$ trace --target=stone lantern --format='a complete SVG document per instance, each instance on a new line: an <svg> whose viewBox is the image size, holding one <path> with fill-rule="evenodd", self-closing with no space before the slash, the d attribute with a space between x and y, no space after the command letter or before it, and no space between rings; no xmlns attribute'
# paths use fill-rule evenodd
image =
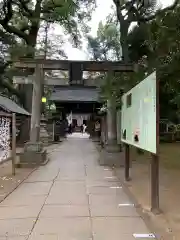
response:
<svg viewBox="0 0 180 240"><path fill-rule="evenodd" d="M46 126L47 126L47 120L42 113L41 117L40 126L40 142L42 142L44 146L48 146L49 138L49 137Z"/></svg>

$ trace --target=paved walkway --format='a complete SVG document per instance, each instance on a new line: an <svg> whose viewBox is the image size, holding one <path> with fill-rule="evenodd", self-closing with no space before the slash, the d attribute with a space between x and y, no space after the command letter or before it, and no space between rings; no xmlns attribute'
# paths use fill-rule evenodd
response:
<svg viewBox="0 0 180 240"><path fill-rule="evenodd" d="M135 240L134 233L142 233L147 234L149 232L143 221L137 214L135 209L126 195L110 169L99 166L97 161L98 153L92 142L84 136L78 139L73 135L55 149L51 154L52 159L46 166L41 167L37 170L7 198L0 205L0 240L60 240ZM144 240L148 238L140 238Z"/></svg>

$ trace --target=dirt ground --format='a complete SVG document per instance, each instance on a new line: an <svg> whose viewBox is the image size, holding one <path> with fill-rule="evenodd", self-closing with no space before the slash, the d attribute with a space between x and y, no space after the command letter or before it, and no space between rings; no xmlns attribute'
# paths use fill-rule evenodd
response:
<svg viewBox="0 0 180 240"><path fill-rule="evenodd" d="M180 180L180 143L172 144L167 144L165 143L160 145L160 207L163 213L158 216L150 215L150 154L146 153L142 155L137 154L137 152L133 147L131 150L131 154L132 166L131 173L132 181L128 183L128 187L130 191L135 197L138 202L146 212L148 212L157 228L159 233L164 236L160 239L175 240L179 240L180 238ZM121 169L117 171L120 176L124 176L124 171L125 170Z"/></svg>

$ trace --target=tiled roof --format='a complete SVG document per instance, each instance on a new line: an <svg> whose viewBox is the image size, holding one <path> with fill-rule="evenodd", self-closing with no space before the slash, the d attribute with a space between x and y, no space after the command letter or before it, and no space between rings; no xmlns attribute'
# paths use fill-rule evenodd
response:
<svg viewBox="0 0 180 240"><path fill-rule="evenodd" d="M74 87L62 88L58 87L60 88L55 88L50 98L50 100L62 102L99 102L99 92L97 88L78 87L72 88Z"/></svg>
<svg viewBox="0 0 180 240"><path fill-rule="evenodd" d="M24 115L30 115L30 113L29 113L24 109L15 103L15 102L8 98L1 95L0 96L0 107L9 112L16 113Z"/></svg>

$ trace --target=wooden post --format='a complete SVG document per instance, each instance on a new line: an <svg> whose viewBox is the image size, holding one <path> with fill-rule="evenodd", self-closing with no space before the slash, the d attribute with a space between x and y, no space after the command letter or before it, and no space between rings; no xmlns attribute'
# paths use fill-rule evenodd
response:
<svg viewBox="0 0 180 240"><path fill-rule="evenodd" d="M125 179L126 181L130 181L129 171L130 167L130 148L128 144L125 144Z"/></svg>
<svg viewBox="0 0 180 240"><path fill-rule="evenodd" d="M31 124L30 141L34 143L39 142L40 128L41 109L42 88L43 78L43 66L42 66L38 64L36 65L35 74L35 78L33 82L33 88L32 107Z"/></svg>
<svg viewBox="0 0 180 240"><path fill-rule="evenodd" d="M108 100L107 105L108 106L107 113L107 127L108 133L107 131L108 139L108 144L118 145L117 144L117 134L116 117L116 107L115 107L113 102L111 101L113 100Z"/></svg>
<svg viewBox="0 0 180 240"><path fill-rule="evenodd" d="M156 154L152 154L151 165L151 211L155 213L156 214L160 213L159 204L159 120L160 118L159 113L160 115L159 109L160 105L159 104L159 81L157 77L156 75L156 77L156 116Z"/></svg>
<svg viewBox="0 0 180 240"><path fill-rule="evenodd" d="M151 211L157 214L158 212L159 214L159 156L157 155L152 154L151 163Z"/></svg>
<svg viewBox="0 0 180 240"><path fill-rule="evenodd" d="M55 121L53 121L53 135L52 133L53 137L53 143L55 139Z"/></svg>
<svg viewBox="0 0 180 240"><path fill-rule="evenodd" d="M16 115L14 112L12 115L12 175L15 175L15 171L16 155Z"/></svg>

